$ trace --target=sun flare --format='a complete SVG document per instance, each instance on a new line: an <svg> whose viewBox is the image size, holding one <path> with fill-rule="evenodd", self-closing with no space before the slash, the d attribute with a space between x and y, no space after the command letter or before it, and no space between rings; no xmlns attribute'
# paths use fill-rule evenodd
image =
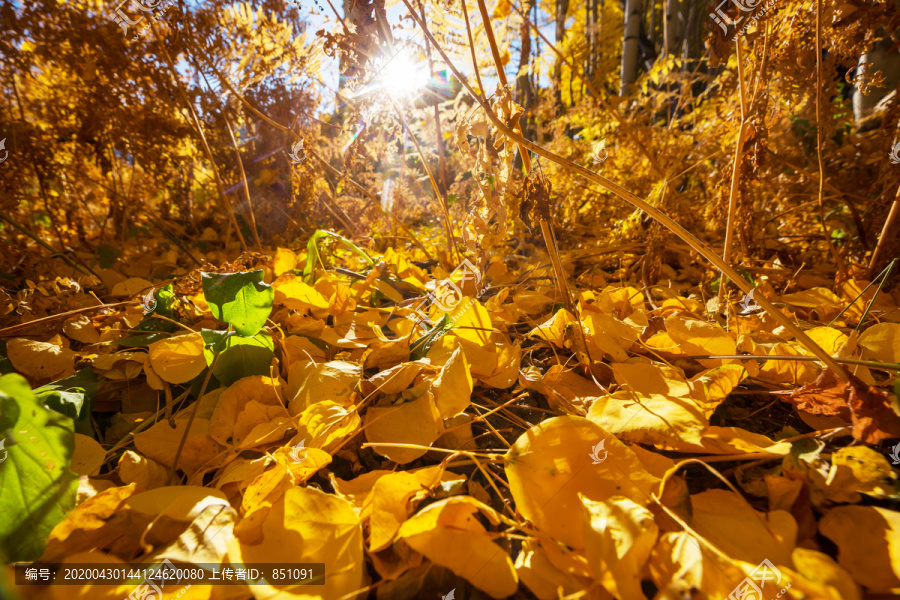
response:
<svg viewBox="0 0 900 600"><path fill-rule="evenodd" d="M377 78L383 90L394 97L409 97L417 95L428 83L429 77L426 65L414 57L409 51L404 49L392 57L387 59L380 71Z"/></svg>

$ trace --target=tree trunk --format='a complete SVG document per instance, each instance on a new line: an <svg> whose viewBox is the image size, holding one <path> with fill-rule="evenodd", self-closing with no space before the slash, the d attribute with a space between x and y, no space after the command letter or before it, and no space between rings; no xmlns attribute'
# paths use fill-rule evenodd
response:
<svg viewBox="0 0 900 600"><path fill-rule="evenodd" d="M638 56L638 46L641 26L642 12L642 0L626 0L625 19L625 28L621 69L620 88L620 95L625 96L630 94L637 78Z"/></svg>
<svg viewBox="0 0 900 600"><path fill-rule="evenodd" d="M563 42L565 35L565 23L569 4L569 0L556 0L556 14L555 43L559 48L563 48ZM556 113L561 114L563 107L561 94L562 86L562 62L557 60L554 70L555 95Z"/></svg>
<svg viewBox="0 0 900 600"><path fill-rule="evenodd" d="M523 17L520 33L521 46L515 92L516 102L522 106L524 110L523 118L519 121L525 137L530 139L534 138L534 116L533 112L534 98L534 89L532 85L530 64L531 54L531 30L527 20ZM522 13L527 16L535 5L535 0L526 0L522 9ZM523 156L519 152L515 159L515 168L520 168Z"/></svg>
<svg viewBox="0 0 900 600"><path fill-rule="evenodd" d="M683 23L681 13L679 0L666 0L665 10L664 37L664 51L667 58L677 53L681 43L681 34Z"/></svg>
<svg viewBox="0 0 900 600"><path fill-rule="evenodd" d="M523 106L527 119L533 100L533 90L531 85L530 70L531 42L531 34L528 22L523 17L520 32L521 48L518 69L518 74L516 80L516 98L518 103ZM535 0L526 0L522 10L523 14L528 15L535 4Z"/></svg>
<svg viewBox="0 0 900 600"><path fill-rule="evenodd" d="M597 38L596 39L597 17L597 13L596 0L586 0L585 13L585 17L586 26L585 31L588 48L587 56L585 57L584 72L586 78L591 79L593 75L596 56Z"/></svg>

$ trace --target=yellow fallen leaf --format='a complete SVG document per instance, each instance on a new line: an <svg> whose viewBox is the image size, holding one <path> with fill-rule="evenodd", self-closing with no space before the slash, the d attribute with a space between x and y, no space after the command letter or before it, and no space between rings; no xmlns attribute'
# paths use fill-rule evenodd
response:
<svg viewBox="0 0 900 600"><path fill-rule="evenodd" d="M439 413L443 419L450 418L464 411L470 404L473 384L468 365L461 348L458 348L444 365L439 374L432 383L431 390Z"/></svg>
<svg viewBox="0 0 900 600"><path fill-rule="evenodd" d="M791 590L796 592L805 593L808 598L823 598L823 600L860 600L862 596L859 587L853 580L849 573L826 554L812 549L797 547L792 554L792 561L796 570L806 581L794 581ZM815 585L820 589L808 589Z"/></svg>
<svg viewBox="0 0 900 600"><path fill-rule="evenodd" d="M139 375L144 365L149 359L137 352L120 352L109 354L103 354L95 357L92 362L92 368L106 378L115 380L132 379Z"/></svg>
<svg viewBox="0 0 900 600"><path fill-rule="evenodd" d="M689 318L679 315L674 315L666 319L666 330L673 341L689 356L698 355L736 355L736 341L729 333L716 324ZM712 367L724 364L723 360L717 359L713 360L707 359L699 361L705 366Z"/></svg>
<svg viewBox="0 0 900 600"><path fill-rule="evenodd" d="M702 433L710 423L703 409L697 401L688 396L677 396L658 394L642 395L625 389L596 399L588 411L587 418L607 428L617 427L617 437L633 442L657 445L668 445L680 444L697 445L701 443Z"/></svg>
<svg viewBox="0 0 900 600"><path fill-rule="evenodd" d="M438 501L421 510L401 526L399 534L409 546L435 563L448 568L493 598L505 598L515 593L518 586L518 579L510 556L495 543L475 515L480 511L491 522L496 525L499 520L494 510L471 497L457 496Z"/></svg>
<svg viewBox="0 0 900 600"><path fill-rule="evenodd" d="M209 435L218 443L243 449L250 448L281 439L291 424L291 419L281 399L281 381L264 376L250 376L242 378L224 390L219 397L210 418Z"/></svg>
<svg viewBox="0 0 900 600"><path fill-rule="evenodd" d="M776 510L765 513L758 512L740 496L730 491L718 489L711 490L691 495L692 523L693 529L731 558L755 565L767 559L776 565L790 565L792 552L796 545L797 523L788 511Z"/></svg>
<svg viewBox="0 0 900 600"><path fill-rule="evenodd" d="M302 310L312 309L322 311L327 311L329 304L328 298L322 295L319 291L303 282L301 277L290 274L279 276L273 283L275 305L280 304L294 310Z"/></svg>
<svg viewBox="0 0 900 600"><path fill-rule="evenodd" d="M261 524L261 541L257 545L237 540L230 545L229 554L234 562L255 563L279 563L324 562L327 566L324 585L262 584L254 587L254 596L268 598L279 592L286 598L305 600L319 599L332 600L353 594L366 586L366 563L363 552L363 533L359 517L347 501L311 487L293 487L285 492L284 497L270 508Z"/></svg>
<svg viewBox="0 0 900 600"><path fill-rule="evenodd" d="M247 412L248 404L253 403L257 408L250 413L255 416L259 411L264 411L266 406L283 408L281 382L270 377L262 376L249 376L238 380L222 391L215 402L210 419L209 435L218 442L224 444L234 435L237 424L242 418L243 413Z"/></svg>
<svg viewBox="0 0 900 600"><path fill-rule="evenodd" d="M544 340L552 343L559 348L564 347L565 332L569 324L575 321L574 317L565 309L561 308L553 315L528 333L529 336L537 337Z"/></svg>
<svg viewBox="0 0 900 600"><path fill-rule="evenodd" d="M172 468L178 445L172 441L181 439L187 428L188 415L175 420L176 428L172 429L167 421L162 420L146 430L134 435L135 447L141 454L156 461L168 468ZM213 466L219 465L206 464L221 454L223 447L208 435L209 419L195 418L183 448L178 468L190 474L202 465Z"/></svg>
<svg viewBox="0 0 900 600"><path fill-rule="evenodd" d="M848 571L856 582L874 592L900 587L900 513L876 506L838 506L826 513L819 523L819 532L836 544L838 551L838 563Z"/></svg>
<svg viewBox="0 0 900 600"><path fill-rule="evenodd" d="M302 440L310 446L323 449L327 452L333 452L348 438L357 432L361 424L357 411L347 409L331 401L325 401L310 405L296 420L297 433L291 443L295 445Z"/></svg>
<svg viewBox="0 0 900 600"><path fill-rule="evenodd" d="M581 500L586 556L592 569L606 590L614 596L623 600L646 600L641 588L640 575L658 536L659 530L650 511L625 497L615 496L599 503L579 495Z"/></svg>
<svg viewBox="0 0 900 600"><path fill-rule="evenodd" d="M409 472L390 473L378 478L372 487L368 497L369 509L364 506L362 514L370 514L370 551L379 551L393 543L401 526L414 510L417 503L428 496L431 491L441 482L456 481L464 481L466 477L443 471L439 465Z"/></svg>
<svg viewBox="0 0 900 600"><path fill-rule="evenodd" d="M479 345L487 345L492 329L490 316L485 306L476 300L464 297L451 316L454 334L460 338Z"/></svg>
<svg viewBox="0 0 900 600"><path fill-rule="evenodd" d="M381 406L369 408L366 412L363 426L367 442L375 443L400 443L422 446L425 448L403 448L380 446L372 447L376 452L400 464L408 463L424 455L430 446L443 432L442 420L431 393L426 393L417 399L394 406Z"/></svg>
<svg viewBox="0 0 900 600"><path fill-rule="evenodd" d="M359 364L342 361L331 361L326 363L300 362L291 364L288 371L288 384L284 395L288 403L288 409L291 415L297 415L316 402L329 400L343 406L349 406L354 391L362 378L362 368Z"/></svg>
<svg viewBox="0 0 900 600"><path fill-rule="evenodd" d="M135 491L134 484L107 489L94 495L77 506L61 521L53 529L47 540L47 546L41 560L48 562L55 562L64 557L85 550L93 549L98 545L103 546L122 535L121 528L110 522L111 517L121 511L126 501Z"/></svg>
<svg viewBox="0 0 900 600"><path fill-rule="evenodd" d="M112 287L111 295L116 296L121 296L130 297L145 292L153 287L153 283L145 279L137 277L133 277L117 283Z"/></svg>
<svg viewBox="0 0 900 600"><path fill-rule="evenodd" d="M75 352L51 343L34 341L23 338L15 338L8 341L6 347L7 355L13 366L17 371L30 378L38 380L53 380L62 378L74 373L74 361L77 356Z"/></svg>
<svg viewBox="0 0 900 600"><path fill-rule="evenodd" d="M642 322L647 325L645 311L644 296L641 290L630 286L618 287L610 285L603 289L597 296L592 306L601 312L612 315L622 320L631 317L637 322Z"/></svg>
<svg viewBox="0 0 900 600"><path fill-rule="evenodd" d="M397 394L408 388L418 376L427 366L420 362L405 362L390 368L380 371L365 381L368 385L364 389L363 393L367 395L376 391L384 395Z"/></svg>
<svg viewBox="0 0 900 600"><path fill-rule="evenodd" d="M835 356L846 342L849 338L846 334L832 327L823 326L821 327L815 327L806 331L806 334L829 355Z"/></svg>
<svg viewBox="0 0 900 600"><path fill-rule="evenodd" d="M289 335L283 339L282 345L285 355L285 363L290 365L298 361L307 361L311 360L318 361L324 361L326 358L326 352L317 346L308 338L301 335Z"/></svg>
<svg viewBox="0 0 900 600"><path fill-rule="evenodd" d="M625 362L611 365L616 381L622 390L630 390L642 395L656 394L678 396L692 396L692 388L687 382L681 370L667 365L654 364L643 358L635 358Z"/></svg>
<svg viewBox="0 0 900 600"><path fill-rule="evenodd" d="M272 269L275 277L279 277L285 273L296 268L298 261L297 255L289 249L279 247L276 250L273 258Z"/></svg>
<svg viewBox="0 0 900 600"><path fill-rule="evenodd" d="M532 540L527 540L522 543L522 548L516 558L515 567L519 578L539 600L558 600L557 589L562 588L563 595L567 596L587 589L593 580L564 571L554 565L549 558L544 546ZM601 597L600 600L613 600L607 593L606 597Z"/></svg>
<svg viewBox="0 0 900 600"><path fill-rule="evenodd" d="M74 433L74 451L70 468L74 472L79 475L90 476L97 475L105 459L106 452L100 444L92 438L78 433Z"/></svg>
<svg viewBox="0 0 900 600"><path fill-rule="evenodd" d="M169 477L169 471L160 463L142 456L130 450L126 450L118 461L118 471L119 477L123 482L136 484L138 490L143 491L166 485Z"/></svg>
<svg viewBox="0 0 900 600"><path fill-rule="evenodd" d="M376 482L383 476L392 472L390 471L378 469L369 471L363 473L351 480L345 480L335 477L333 473L331 475L331 481L337 495L351 503L362 517L367 517L371 512L371 492ZM368 502L368 509L363 513L363 508Z"/></svg>
<svg viewBox="0 0 900 600"><path fill-rule="evenodd" d="M758 376L762 380L772 383L785 383L793 385L801 385L815 380L819 374L819 370L815 363L807 361L797 361L776 359L766 361L760 369ZM796 349L791 344L778 342L771 349L768 355L777 356L800 356L804 354Z"/></svg>
<svg viewBox="0 0 900 600"><path fill-rule="evenodd" d="M692 396L697 399L706 417L711 417L717 407L748 375L747 371L743 366L735 364L727 364L700 373L691 378Z"/></svg>
<svg viewBox="0 0 900 600"><path fill-rule="evenodd" d="M90 318L86 315L81 314L66 320L63 326L63 332L70 338L76 341L87 344L92 344L100 342L100 335L94 327Z"/></svg>
<svg viewBox="0 0 900 600"><path fill-rule="evenodd" d="M831 291L826 288L818 287L814 287L803 291L784 295L779 298L779 301L793 306L798 306L806 308L818 308L822 307L834 309L838 309L843 308L843 300Z"/></svg>
<svg viewBox="0 0 900 600"><path fill-rule="evenodd" d="M505 454L505 469L518 512L537 526L544 534L577 550L585 547L581 519L579 494L597 502L616 496L625 496L638 503L645 504L658 480L644 469L639 459L630 449L599 425L587 419L575 416L552 417L524 432Z"/></svg>
<svg viewBox="0 0 900 600"><path fill-rule="evenodd" d="M601 313L589 313L585 318L585 336L593 358L595 348L615 362L627 361L628 356L627 352L640 337L643 326L636 326L632 323L627 323L613 316Z"/></svg>
<svg viewBox="0 0 900 600"><path fill-rule="evenodd" d="M860 494L864 493L874 497L884 497L894 494L898 488L898 476L885 456L866 446L853 446L839 449L832 455L832 466L825 483L824 493L828 500L837 503L856 503L862 499Z"/></svg>
<svg viewBox="0 0 900 600"><path fill-rule="evenodd" d="M658 445L659 449L706 454L739 454L764 452L769 454L783 456L789 454L792 447L790 442L776 442L762 434L754 433L738 427L731 427L709 426L702 433L702 438L699 444L694 445L674 440L660 442Z"/></svg>
<svg viewBox="0 0 900 600"><path fill-rule="evenodd" d="M185 383L195 378L208 366L204 354L204 341L201 333L191 333L172 337L152 343L148 349L152 368L163 380L169 383Z"/></svg>
<svg viewBox="0 0 900 600"><path fill-rule="evenodd" d="M900 324L894 323L880 323L866 329L859 337L858 343L864 350L862 358L891 363L900 363Z"/></svg>
<svg viewBox="0 0 900 600"><path fill-rule="evenodd" d="M679 531L662 534L652 552L648 565L651 579L658 589L656 598L678 599L692 596L693 590L703 590L703 594L709 598L726 599L742 581L745 575L738 565L703 546L703 542L688 532Z"/></svg>

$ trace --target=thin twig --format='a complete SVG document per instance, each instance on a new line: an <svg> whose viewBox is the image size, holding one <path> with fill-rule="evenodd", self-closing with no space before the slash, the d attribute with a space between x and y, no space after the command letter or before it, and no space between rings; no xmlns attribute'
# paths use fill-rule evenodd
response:
<svg viewBox="0 0 900 600"><path fill-rule="evenodd" d="M723 255L723 262L730 263L738 195L739 195L740 175L743 152L743 145L746 132L746 116L745 97L742 50L739 36L734 39L737 51L737 60L739 79L739 90L741 119L738 137L734 154L732 178L730 190L729 206ZM718 303L721 307L724 301L727 279L724 274L720 272L720 284L717 296Z"/></svg>
<svg viewBox="0 0 900 600"><path fill-rule="evenodd" d="M167 485L172 486L181 454L187 438L190 433L191 427L202 399L219 357L222 353L216 352L211 363L208 368L207 372L188 419L185 431L179 443L173 462Z"/></svg>
<svg viewBox="0 0 900 600"><path fill-rule="evenodd" d="M815 41L816 63L816 147L818 167L818 199L819 215L825 239L834 257L839 271L845 271L843 261L833 241L827 225L824 208L824 166L822 134L824 128L822 110L822 88L824 83L821 42L822 38L822 0L816 0L816 37Z"/></svg>
<svg viewBox="0 0 900 600"><path fill-rule="evenodd" d="M128 305L140 305L141 303L137 301L124 301L111 304L104 304L77 309L70 311L40 318L27 322L5 328L0 331L0 337L4 337L10 334L15 333L22 329L38 324L65 318L76 315L91 312L98 310L116 308Z"/></svg>
<svg viewBox="0 0 900 600"><path fill-rule="evenodd" d="M452 224L447 205L442 193L437 183L416 137L410 129L406 120L399 106L391 99L392 104L400 119L403 129L410 137L414 144L431 183L434 192L444 216L444 226L447 239L447 248L448 260L455 252L457 263L461 262L461 258L453 236L453 231Z"/></svg>
<svg viewBox="0 0 900 600"><path fill-rule="evenodd" d="M895 229L896 222L900 216L900 188L899 186L887 218L885 222L870 261L867 276L871 279L874 272L877 267L880 256L890 238L890 232ZM892 239L896 240L896 236Z"/></svg>
<svg viewBox="0 0 900 600"><path fill-rule="evenodd" d="M698 355L694 356L678 355L677 357L681 358L702 359L747 359L770 360L797 361L822 362L819 357L798 355L799 356L783 355ZM837 358L832 358L832 360L839 363L865 366L879 369L900 371L900 363L885 363L877 361L870 361L857 359Z"/></svg>

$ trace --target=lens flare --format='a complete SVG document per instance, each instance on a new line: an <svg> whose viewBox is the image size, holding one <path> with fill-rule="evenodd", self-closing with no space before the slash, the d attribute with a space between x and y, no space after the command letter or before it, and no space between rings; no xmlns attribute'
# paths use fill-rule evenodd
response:
<svg viewBox="0 0 900 600"><path fill-rule="evenodd" d="M426 63L417 60L409 51L404 49L385 62L377 77L380 88L385 92L395 97L413 97L423 90L430 80Z"/></svg>

